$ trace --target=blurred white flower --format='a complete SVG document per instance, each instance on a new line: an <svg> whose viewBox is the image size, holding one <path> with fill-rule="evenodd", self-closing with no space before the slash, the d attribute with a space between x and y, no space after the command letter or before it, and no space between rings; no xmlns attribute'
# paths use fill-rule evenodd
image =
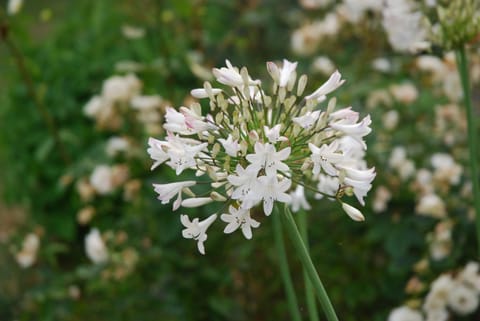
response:
<svg viewBox="0 0 480 321"><path fill-rule="evenodd" d="M106 165L99 165L95 167L95 168L90 177L90 182L91 186L95 189L97 193L102 195L111 193L113 191L114 187L112 179L112 168Z"/></svg>
<svg viewBox="0 0 480 321"><path fill-rule="evenodd" d="M432 193L425 195L421 196L415 208L416 213L437 218L443 218L447 215L445 203L438 195Z"/></svg>
<svg viewBox="0 0 480 321"><path fill-rule="evenodd" d="M417 88L411 83L408 82L404 83L390 86L390 91L392 95L395 99L396 100L405 104L410 104L417 100L418 96L418 92Z"/></svg>
<svg viewBox="0 0 480 321"><path fill-rule="evenodd" d="M392 130L396 128L398 124L399 120L399 115L398 111L394 110L391 110L383 114L382 119L384 126L387 130Z"/></svg>
<svg viewBox="0 0 480 321"><path fill-rule="evenodd" d="M390 191L384 186L380 186L376 188L373 202L372 207L374 211L374 212L378 213L382 212L386 210L388 201L391 199L392 195Z"/></svg>
<svg viewBox="0 0 480 321"><path fill-rule="evenodd" d="M23 5L23 0L9 0L7 6L7 14L12 16L18 13L21 9Z"/></svg>
<svg viewBox="0 0 480 321"><path fill-rule="evenodd" d="M108 142L107 140L106 152L110 157L114 157L119 154L126 151L130 146L129 141L126 139L122 137L115 136L110 138L109 138Z"/></svg>
<svg viewBox="0 0 480 321"><path fill-rule="evenodd" d="M140 91L142 85L139 79L133 74L129 74L125 76L113 76L105 80L103 84L102 91L102 96L108 101L115 103L124 103L128 102L131 98L137 95Z"/></svg>
<svg viewBox="0 0 480 321"><path fill-rule="evenodd" d="M98 229L96 228L92 228L85 238L85 247L86 253L88 257L93 263L98 264L105 263L108 259L109 256L107 248Z"/></svg>
<svg viewBox="0 0 480 321"><path fill-rule="evenodd" d="M300 5L306 9L316 9L323 8L330 4L333 1L331 0L300 0Z"/></svg>
<svg viewBox="0 0 480 321"><path fill-rule="evenodd" d="M312 67L313 71L319 72L320 73L324 75L331 75L336 69L335 64L326 56L318 56L313 60Z"/></svg>
<svg viewBox="0 0 480 321"><path fill-rule="evenodd" d="M40 244L40 240L38 236L34 233L30 233L24 238L21 250L15 254L16 262L23 268L27 268L33 265L37 258L37 254Z"/></svg>
<svg viewBox="0 0 480 321"><path fill-rule="evenodd" d="M130 39L138 39L144 37L145 33L145 29L138 27L130 25L123 25L122 28L122 33L125 38Z"/></svg>
<svg viewBox="0 0 480 321"><path fill-rule="evenodd" d="M414 2L409 0L387 0L384 8L383 9L383 26L387 34L390 45L392 46L394 50L402 52L415 52L419 50L423 50L429 48L430 44L426 41L427 37L427 31L423 24L423 14L419 11L415 11Z"/></svg>
<svg viewBox="0 0 480 321"><path fill-rule="evenodd" d="M409 308L411 307L405 306L401 306L391 311L388 318L388 321L423 321L423 317L420 311Z"/></svg>
<svg viewBox="0 0 480 321"><path fill-rule="evenodd" d="M292 212L298 212L300 209L309 210L311 209L311 207L307 200L305 196L304 187L300 185L297 185L296 189L290 193L291 199L290 205L292 210Z"/></svg>
<svg viewBox="0 0 480 321"><path fill-rule="evenodd" d="M478 293L473 289L462 284L456 284L453 288L448 295L448 306L456 313L461 315L465 315L469 314L473 312L477 309L479 304Z"/></svg>

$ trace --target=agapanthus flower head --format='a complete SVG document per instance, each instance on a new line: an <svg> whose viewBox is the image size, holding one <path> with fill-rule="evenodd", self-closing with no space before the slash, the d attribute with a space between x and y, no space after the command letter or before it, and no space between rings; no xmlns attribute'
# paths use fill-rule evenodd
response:
<svg viewBox="0 0 480 321"><path fill-rule="evenodd" d="M253 80L246 67L236 68L227 59L225 67L213 69L213 74L222 86L215 88L207 81L203 87L190 92L197 99L208 99L208 105L193 104L189 107L167 108L164 126L168 136L163 140L150 138L148 151L154 163L151 170L164 163L185 179L164 184L154 184L154 188L163 204L173 202L173 209L196 207L208 204L210 208L219 207L208 218L202 219L181 215L181 222L186 228L183 232L184 237L196 240L199 252L205 254L204 243L207 239L207 229L218 217L227 224L223 230L227 235L239 229L247 239L252 238L252 230L261 226L254 213L262 212L267 216L271 215L276 204L282 203L296 211L302 209L309 210L311 206L307 199L313 197L337 200L346 213L353 219L359 221L365 219L360 211L347 203L343 196L355 196L360 204L364 206L364 199L375 176L375 168L367 168L364 159L366 145L363 138L370 132L370 116L362 118L351 107L335 110L335 98L327 102L328 96L345 82L339 72L335 71L326 82L308 95L303 95L307 82L307 75L297 76L297 63L286 60L280 66L272 61L266 64L273 81L272 91L266 92L260 80Z"/></svg>

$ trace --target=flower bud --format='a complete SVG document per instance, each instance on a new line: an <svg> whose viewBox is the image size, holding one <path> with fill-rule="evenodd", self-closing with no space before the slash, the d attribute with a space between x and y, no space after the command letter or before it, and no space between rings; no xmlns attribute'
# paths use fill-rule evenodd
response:
<svg viewBox="0 0 480 321"><path fill-rule="evenodd" d="M349 217L355 221L364 221L365 219L362 213L356 208L346 203L342 203L342 207Z"/></svg>

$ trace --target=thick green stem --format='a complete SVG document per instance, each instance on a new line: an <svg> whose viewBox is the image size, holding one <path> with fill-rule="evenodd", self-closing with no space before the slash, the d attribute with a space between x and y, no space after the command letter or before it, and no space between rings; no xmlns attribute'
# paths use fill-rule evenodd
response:
<svg viewBox="0 0 480 321"><path fill-rule="evenodd" d="M309 278L314 288L320 303L328 321L339 321L332 304L324 287L315 268L308 251L304 243L288 206L285 206L285 210L284 215L281 216L284 222L284 224L295 248L299 258L306 270Z"/></svg>
<svg viewBox="0 0 480 321"><path fill-rule="evenodd" d="M476 214L476 225L478 248L480 254L480 192L478 168L478 163L477 159L478 155L477 148L477 132L476 121L471 100L470 85L467 56L464 45L456 50L456 54L457 66L462 85L464 102L466 108L467 114L468 140L471 177L473 188L474 207Z"/></svg>
<svg viewBox="0 0 480 321"><path fill-rule="evenodd" d="M308 276L308 273L305 267L303 269L304 282L306 298L307 307L309 315L309 319L312 321L319 321L318 311L317 306L315 299L315 294L314 289L312 285ZM303 211L297 213L299 230L306 248L309 252L308 239L308 234L307 213Z"/></svg>
<svg viewBox="0 0 480 321"><path fill-rule="evenodd" d="M300 311L298 305L298 303L293 284L290 274L282 232L282 228L280 218L274 213L273 217L274 237L277 251L278 255L279 264L281 275L285 290L287 298L289 310L293 321L301 321Z"/></svg>

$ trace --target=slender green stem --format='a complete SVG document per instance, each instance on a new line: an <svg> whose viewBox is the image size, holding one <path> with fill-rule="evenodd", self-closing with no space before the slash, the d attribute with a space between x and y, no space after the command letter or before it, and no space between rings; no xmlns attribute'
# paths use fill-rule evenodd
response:
<svg viewBox="0 0 480 321"><path fill-rule="evenodd" d="M300 260L307 271L310 281L314 288L320 303L328 321L339 321L332 304L324 287L315 268L308 251L299 232L290 210L288 206L285 206L284 215L281 216L284 222L284 226L286 227Z"/></svg>
<svg viewBox="0 0 480 321"><path fill-rule="evenodd" d="M477 148L477 132L476 121L471 100L470 85L467 56L465 51L465 47L462 46L456 50L456 56L457 66L462 85L464 102L466 108L467 114L468 139L470 166L471 176L473 187L473 192L474 204L476 215L476 224L478 248L480 254L480 192L478 168L478 164L477 159L478 155Z"/></svg>
<svg viewBox="0 0 480 321"><path fill-rule="evenodd" d="M304 282L305 288L306 300L309 316L310 321L319 321L318 311L316 302L314 289L312 285L308 276L308 273L305 267L303 269ZM308 235L307 212L301 211L296 215L298 218L298 224L299 230L306 248L309 252L308 239Z"/></svg>
<svg viewBox="0 0 480 321"><path fill-rule="evenodd" d="M274 213L273 217L274 237L277 251L278 255L279 264L281 275L285 290L287 298L289 310L293 321L301 321L300 311L298 305L297 299L290 274L282 232L282 225L279 216Z"/></svg>

